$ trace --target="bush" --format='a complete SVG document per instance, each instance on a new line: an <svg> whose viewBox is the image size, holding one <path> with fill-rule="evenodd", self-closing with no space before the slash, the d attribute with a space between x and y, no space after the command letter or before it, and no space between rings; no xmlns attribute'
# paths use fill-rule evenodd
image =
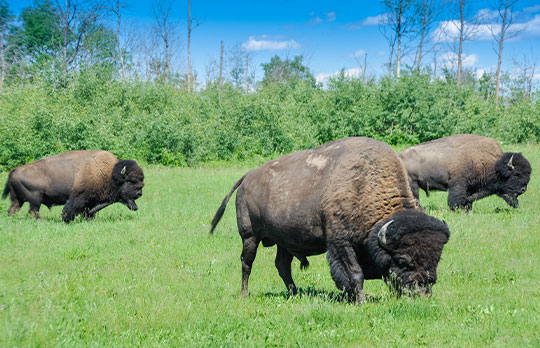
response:
<svg viewBox="0 0 540 348"><path fill-rule="evenodd" d="M226 83L222 88L212 85L199 92L191 93L158 83L104 81L100 74L84 71L68 88L54 88L45 83L9 87L0 94L0 169L8 169L52 154L75 149L102 149L111 151L120 158L134 158L145 162L174 166L190 166L209 161L254 159L275 157L281 154L312 147L337 138L352 136L368 136L396 145L418 143L457 133L475 133L495 137L502 142L540 142L540 104L538 100L520 99L509 105L495 108L492 100L473 84L458 88L452 80L433 79L428 72L418 73L405 72L401 78L363 81L341 75L331 80L324 88L305 81L297 81L293 84L269 84L248 95Z"/></svg>

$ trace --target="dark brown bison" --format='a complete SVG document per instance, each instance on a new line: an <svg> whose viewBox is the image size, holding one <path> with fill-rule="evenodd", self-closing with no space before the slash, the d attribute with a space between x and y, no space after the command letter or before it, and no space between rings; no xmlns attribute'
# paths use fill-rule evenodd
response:
<svg viewBox="0 0 540 348"><path fill-rule="evenodd" d="M15 168L9 173L2 198L6 198L9 193L12 202L8 212L10 216L19 210L24 202L29 202L30 208L29 213L40 219L39 210L42 203L48 207L65 204L62 213L62 219L66 222L72 221L79 213L88 219L92 219L98 211L115 202L121 202L133 211L138 209L135 200L141 197L144 177L142 169L134 160L125 160L119 161L112 153L105 151L86 151L82 150L68 152L44 158L35 162Z"/></svg>
<svg viewBox="0 0 540 348"><path fill-rule="evenodd" d="M531 167L529 162L521 153L503 152L498 142L492 138L469 134L461 134L438 139L407 148L400 152L399 156L403 161L408 172L411 188L418 202L420 188L428 194L430 190L449 191L448 202L450 209L462 208L466 210L471 210L473 201L495 194L502 198L512 207L518 207L519 203L517 197L525 192L531 175Z"/></svg>
<svg viewBox="0 0 540 348"><path fill-rule="evenodd" d="M259 243L267 247L277 244L276 267L288 290L294 294L297 290L291 275L291 261L295 256L305 264L308 256L326 252L332 276L338 288L345 291L349 298L361 302L364 296L363 285L364 279L383 279L399 292L406 289L428 294L437 278L436 270L443 247L449 237L449 230L446 224L415 209L415 201L408 183L405 168L394 150L385 143L367 138L343 138L312 149L289 154L266 163L260 167L249 172L238 181L223 201L212 222L211 233L215 229L233 192L237 189L236 208L238 229L243 242L242 260L242 294L248 294L248 280Z"/></svg>

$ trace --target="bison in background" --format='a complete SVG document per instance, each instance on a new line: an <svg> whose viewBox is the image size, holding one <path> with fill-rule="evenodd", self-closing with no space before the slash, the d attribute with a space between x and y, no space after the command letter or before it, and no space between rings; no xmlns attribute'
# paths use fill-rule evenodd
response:
<svg viewBox="0 0 540 348"><path fill-rule="evenodd" d="M12 202L7 215L12 215L20 209L24 202L29 202L30 208L29 213L39 219L39 210L42 203L49 208L54 205L64 205L61 218L66 222L72 221L78 214L82 214L88 220L92 219L98 211L115 202L121 202L133 211L138 209L135 200L142 196L144 175L141 167L134 160L125 160L119 161L112 153L105 151L88 151L82 150L68 152L44 158L35 162L18 167L10 171L2 197L6 198L9 193Z"/></svg>
<svg viewBox="0 0 540 348"><path fill-rule="evenodd" d="M294 257L307 262L306 257L326 252L332 277L339 289L358 302L364 299L363 284L365 279L383 279L400 294L403 290L418 293L429 293L437 278L437 267L443 248L449 237L449 231L446 224L415 209L415 200L408 183L405 169L396 152L386 143L367 138L345 138L330 142L316 148L292 153L268 162L244 175L233 187L223 201L212 222L211 234L221 218L231 196L237 188L236 206L237 222L243 244L242 259L242 295L248 295L248 281L259 243L266 247L278 244L275 265L288 290L293 294L298 292L291 275L291 263Z"/></svg>
<svg viewBox="0 0 540 348"><path fill-rule="evenodd" d="M498 142L492 138L469 134L463 134L445 137L406 148L398 154L403 161L408 172L411 188L419 204L419 188L423 189L428 195L430 190L449 191L448 202L450 209L462 208L468 211L472 209L472 203L476 200L495 194L503 199L511 206L515 208L519 205L517 197L525 192L531 175L531 167L529 162L521 153L503 152Z"/></svg>

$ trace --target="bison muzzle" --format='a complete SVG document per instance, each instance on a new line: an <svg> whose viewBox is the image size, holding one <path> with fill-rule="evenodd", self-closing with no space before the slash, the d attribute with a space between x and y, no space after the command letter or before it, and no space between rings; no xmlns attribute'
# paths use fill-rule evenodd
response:
<svg viewBox="0 0 540 348"><path fill-rule="evenodd" d="M258 246L262 242L263 246L277 245L275 265L288 290L293 294L298 292L291 275L291 263L294 256L306 263L306 257L326 252L332 277L336 284L351 299L361 303L364 299L363 284L365 279L383 279L398 292L429 293L437 278L437 267L443 248L449 237L449 229L445 223L416 209L414 197L409 186L405 169L396 152L385 143L367 138L344 138L311 149L289 154L268 162L244 175L233 187L223 201L212 222L211 233L215 229L233 192L238 189L236 199L237 226L243 243L242 258L242 294L247 295L249 278Z"/></svg>
<svg viewBox="0 0 540 348"><path fill-rule="evenodd" d="M29 213L35 217L40 218L39 211L41 204L45 205L49 208L54 205L64 205L62 212L62 219L66 222L72 221L77 215L81 214L88 220L92 219L98 211L111 204L118 202L125 204L130 210L138 210L135 200L142 196L142 189L144 185L144 175L141 167L134 160L125 160L119 161L112 153L105 151L89 151L81 150L68 152L44 158L35 162L18 167L10 171L3 194L4 199L9 193L11 200L11 205L8 211L9 217L18 211L25 202L29 202L30 207Z"/></svg>

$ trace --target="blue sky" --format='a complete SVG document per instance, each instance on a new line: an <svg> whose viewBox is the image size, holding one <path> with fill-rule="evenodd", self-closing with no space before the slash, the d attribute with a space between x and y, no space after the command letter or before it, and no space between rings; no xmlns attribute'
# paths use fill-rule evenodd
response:
<svg viewBox="0 0 540 348"><path fill-rule="evenodd" d="M384 74L389 49L388 44L377 24L384 9L380 1L307 1L295 0L252 1L238 0L234 1L192 0L191 4L192 18L198 19L199 25L192 31L192 63L202 81L211 60L219 60L220 40L224 41L226 53L236 44L249 51L258 81L262 77L261 63L269 61L270 57L277 54L283 58L304 55L306 63L317 78L322 79L344 69L352 74L359 72L358 58L367 52L367 71L371 76ZM502 65L507 72L514 68L514 61L535 60L540 69L540 1L519 0L514 24L521 30L517 36L506 43ZM473 2L472 12L486 14L483 24L477 26L477 37L465 44L466 66L481 71L494 71L496 66L496 55L493 49L494 44L487 28L494 18L490 10L492 1L477 1ZM125 22L132 22L139 33L148 33L153 22L152 1L126 0ZM187 0L174 0L171 18L177 25L178 45L179 49L175 59L178 69L185 69L186 64ZM450 43L440 45L437 61L439 67L451 61ZM24 0L8 0L11 10L19 15L21 8L31 5L32 1ZM447 14L437 26L451 28L452 15ZM428 56L424 61L431 63L434 57ZM441 41L450 41L447 36Z"/></svg>

